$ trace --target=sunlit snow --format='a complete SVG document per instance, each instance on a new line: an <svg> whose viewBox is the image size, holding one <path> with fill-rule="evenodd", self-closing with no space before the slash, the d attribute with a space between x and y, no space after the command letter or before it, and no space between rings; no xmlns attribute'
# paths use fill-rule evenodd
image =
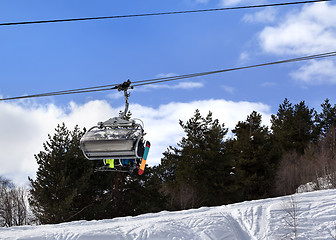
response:
<svg viewBox="0 0 336 240"><path fill-rule="evenodd" d="M296 219L297 227L297 239L335 239L336 235L336 190L324 190L314 192L297 194L290 196L246 202L216 207L205 207L197 209L173 212L164 211L159 213L146 214L134 217L127 217L95 221L78 221L53 225L27 226L4 228L0 229L0 239L7 239L33 240L41 239L64 239L68 240L81 239L163 239L226 239L232 240L269 239L294 239L293 219L287 213L292 210L290 206L291 199L295 201L297 213Z"/></svg>

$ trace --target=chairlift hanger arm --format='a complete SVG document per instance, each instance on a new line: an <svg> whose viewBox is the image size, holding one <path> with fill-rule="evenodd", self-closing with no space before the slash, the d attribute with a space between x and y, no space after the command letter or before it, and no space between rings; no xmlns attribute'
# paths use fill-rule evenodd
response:
<svg viewBox="0 0 336 240"><path fill-rule="evenodd" d="M125 103L125 110L120 115L121 118L126 119L126 117L128 110L129 106L129 102L128 97L130 96L130 92L129 94L128 89L133 89L133 86L131 86L131 82L132 81L128 80L123 83L116 86L116 87L118 90L119 91L124 91Z"/></svg>

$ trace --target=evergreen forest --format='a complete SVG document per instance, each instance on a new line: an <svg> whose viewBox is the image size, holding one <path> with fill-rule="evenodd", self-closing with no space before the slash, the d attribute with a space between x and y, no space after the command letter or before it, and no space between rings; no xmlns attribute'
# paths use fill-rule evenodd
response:
<svg viewBox="0 0 336 240"><path fill-rule="evenodd" d="M70 131L63 123L57 126L53 135L49 135L40 152L34 156L39 166L34 180L30 178L29 203L37 223L58 223L76 220L102 219L134 215L165 210L173 211L208 206L215 206L249 200L280 196L295 193L299 186L312 181L316 189L322 188L320 179L327 181L330 188L336 187L336 165L335 161L336 147L336 104L332 105L328 99L323 102L319 112L308 107L304 101L294 104L285 99L279 106L277 113L271 116L269 127L262 125L262 115L254 111L243 120L239 121L230 133L226 125L213 118L211 111L205 117L196 109L193 116L186 122L180 120L178 123L185 133L183 138L174 146L168 146L158 166L147 166L144 174L140 176L135 169L133 174L118 172L94 172L95 168L101 165L101 161L88 161L83 155L78 142L85 132L77 127Z"/></svg>

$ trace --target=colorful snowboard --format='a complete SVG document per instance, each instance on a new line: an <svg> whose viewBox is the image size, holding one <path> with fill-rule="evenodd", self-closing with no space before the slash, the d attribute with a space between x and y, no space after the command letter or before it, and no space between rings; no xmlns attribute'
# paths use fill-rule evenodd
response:
<svg viewBox="0 0 336 240"><path fill-rule="evenodd" d="M140 168L138 172L139 175L141 175L145 172L144 171L146 165L146 162L148 154L150 147L150 142L148 141L147 140L143 156L141 163Z"/></svg>

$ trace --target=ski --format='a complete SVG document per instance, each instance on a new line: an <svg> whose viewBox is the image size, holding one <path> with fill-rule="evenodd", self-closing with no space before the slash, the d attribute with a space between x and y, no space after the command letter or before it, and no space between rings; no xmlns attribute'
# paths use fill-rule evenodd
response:
<svg viewBox="0 0 336 240"><path fill-rule="evenodd" d="M145 172L144 171L146 165L146 162L148 154L150 147L150 142L148 141L147 140L146 145L143 156L140 167L138 173L140 175L141 175Z"/></svg>

